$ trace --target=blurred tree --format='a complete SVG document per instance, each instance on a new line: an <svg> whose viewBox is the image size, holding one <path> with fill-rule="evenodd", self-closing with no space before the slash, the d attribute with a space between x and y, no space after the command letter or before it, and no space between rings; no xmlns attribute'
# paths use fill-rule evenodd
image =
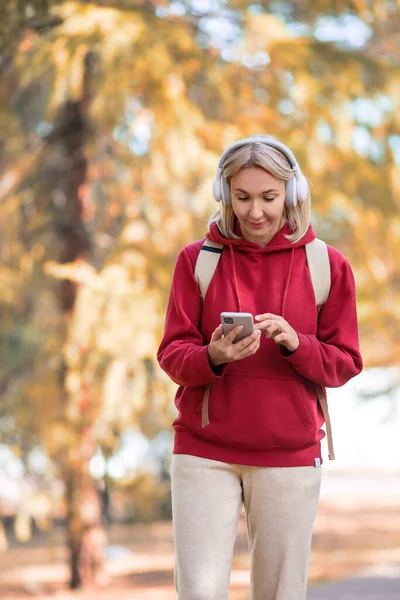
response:
<svg viewBox="0 0 400 600"><path fill-rule="evenodd" d="M395 2L270 2L250 3L239 0L209 3L106 0L99 2L57 2L44 8L34 27L27 20L32 2L18 2L23 18L3 9L3 30L19 32L4 41L0 98L0 216L1 236L0 321L0 429L3 441L24 447L24 458L38 445L45 447L55 473L64 475L71 546L71 585L80 585L78 560L82 538L81 498L90 484L88 464L97 446L109 458L118 448L121 431L137 426L150 438L170 423L173 387L155 365L155 351L160 337L173 264L180 247L203 234L212 208L211 185L219 155L225 146L239 137L267 131L289 144L314 186L314 219L318 234L341 249L353 264L357 276L364 357L368 365L395 364L398 355L400 334L396 308L400 302L398 188L399 160L399 13Z"/></svg>
<svg viewBox="0 0 400 600"><path fill-rule="evenodd" d="M88 50L82 57L82 70L80 88L76 93L77 97L73 99L68 98L61 107L52 130L43 140L53 148L59 149L59 157L56 169L52 194L57 200L57 209L53 216L53 225L59 252L59 265L77 264L81 265L87 262L90 246L90 238L85 225L86 215L84 204L84 198L88 166L85 150L88 128L87 115L92 99L92 82L96 55ZM91 544L85 542L88 530L96 530L100 525L99 520L100 514L93 502L85 502L86 492L90 485L88 462L96 450L96 444L92 434L93 421L96 417L93 407L93 395L95 391L87 380L78 378L71 386L71 380L76 372L68 359L63 361L61 368L61 387L65 406L76 409L68 413L68 420L74 435L69 444L68 458L63 461L63 477L66 487L67 524L69 536L71 575L71 588L80 587L83 573L87 573L88 569L81 569L80 564L89 565L94 561L84 555L91 551ZM61 278L58 295L59 305L67 331L72 327L78 290L77 282L67 278ZM83 359L88 348L78 343L75 349ZM93 514L87 519L82 513L82 506L87 506L86 513L92 509Z"/></svg>

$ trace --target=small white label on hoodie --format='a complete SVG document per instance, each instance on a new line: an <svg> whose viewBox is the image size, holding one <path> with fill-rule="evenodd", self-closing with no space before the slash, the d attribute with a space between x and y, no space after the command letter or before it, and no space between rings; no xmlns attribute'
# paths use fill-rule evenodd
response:
<svg viewBox="0 0 400 600"><path fill-rule="evenodd" d="M321 468L321 462L320 458L315 458L315 467L319 468L320 466Z"/></svg>

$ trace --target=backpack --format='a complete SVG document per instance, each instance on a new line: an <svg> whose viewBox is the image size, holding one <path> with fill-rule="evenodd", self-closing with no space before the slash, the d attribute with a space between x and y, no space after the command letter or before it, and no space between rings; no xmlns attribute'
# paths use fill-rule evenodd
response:
<svg viewBox="0 0 400 600"><path fill-rule="evenodd" d="M315 296L318 316L329 295L331 283L331 273L328 252L326 243L317 238L305 245L307 261ZM203 244L196 262L194 274L200 289L201 296L203 301L216 269L223 250L224 245L206 239ZM329 455L330 460L335 460L331 423L326 396L320 386L314 384L317 395L325 421ZM208 418L208 399L211 385L207 385L205 390L203 402L203 416L206 416L202 423L203 428L209 423Z"/></svg>

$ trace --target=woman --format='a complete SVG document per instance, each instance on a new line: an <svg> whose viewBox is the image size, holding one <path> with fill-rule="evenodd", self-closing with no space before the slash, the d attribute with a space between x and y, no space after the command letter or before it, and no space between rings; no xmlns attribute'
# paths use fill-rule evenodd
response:
<svg viewBox="0 0 400 600"><path fill-rule="evenodd" d="M240 508L245 507L251 563L251 600L305 600L311 539L321 481L321 446L323 418L314 386L340 387L363 369L358 340L354 279L348 262L336 249L328 247L331 276L330 294L317 319L316 304L304 247L316 237L309 220L310 200L308 185L290 149L270 136L258 136L238 141L223 153L214 185L214 197L222 204L209 223L208 239L223 245L223 251L203 303L193 271L204 239L184 248L177 259L166 317L165 332L157 355L161 366L177 385L176 404L179 414L174 422L175 438L171 472L174 533L176 557L175 578L179 600L227 600L231 565ZM252 312L257 329L238 343L232 343L238 328L224 336L219 322L221 311ZM204 422L204 389L209 388L207 418Z"/></svg>

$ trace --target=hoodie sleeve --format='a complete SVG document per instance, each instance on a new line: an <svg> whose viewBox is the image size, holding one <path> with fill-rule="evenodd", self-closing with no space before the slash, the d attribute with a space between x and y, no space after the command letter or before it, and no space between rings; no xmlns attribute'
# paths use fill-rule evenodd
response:
<svg viewBox="0 0 400 600"><path fill-rule="evenodd" d="M283 350L282 355L302 376L323 387L339 387L361 372L363 366L359 346L355 286L354 277L350 266L346 259L335 249L328 246L331 269L331 290L327 301L321 310L317 336L297 332L300 343L298 349L292 354L287 353Z"/></svg>
<svg viewBox="0 0 400 600"><path fill-rule="evenodd" d="M189 387L199 386L214 382L219 376L220 368L216 373L211 369L208 358L208 349L199 330L201 311L201 298L199 288L194 275L194 265L187 249L184 248L178 258L175 266L166 315L164 334L157 354L157 358L161 367L175 383L182 386Z"/></svg>

